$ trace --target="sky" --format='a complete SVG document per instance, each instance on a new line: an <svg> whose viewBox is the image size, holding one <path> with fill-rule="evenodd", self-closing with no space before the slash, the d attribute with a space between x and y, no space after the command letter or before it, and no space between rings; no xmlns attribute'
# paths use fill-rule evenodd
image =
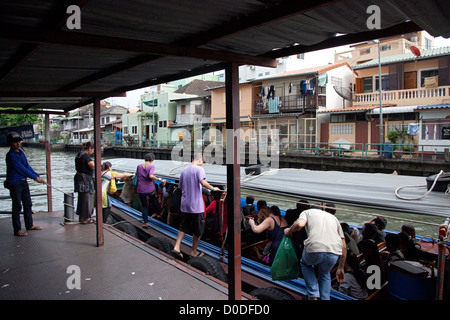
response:
<svg viewBox="0 0 450 320"><path fill-rule="evenodd" d="M305 54L305 59L309 62L311 67L316 66L324 65L328 63L328 62L333 63L334 61L334 53L341 52L349 50L349 46L340 46L342 47L331 48L308 53ZM148 88L143 88L132 91L127 92L127 97L117 97L106 99L113 105L119 105L123 106L127 108L134 108L139 105L140 97ZM437 47L450 46L450 38L448 39L441 37L437 37L434 41L434 46Z"/></svg>

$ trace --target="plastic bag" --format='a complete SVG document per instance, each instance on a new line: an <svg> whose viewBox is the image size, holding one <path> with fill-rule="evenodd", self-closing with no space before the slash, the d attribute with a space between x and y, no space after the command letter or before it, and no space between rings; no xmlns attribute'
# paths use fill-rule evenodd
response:
<svg viewBox="0 0 450 320"><path fill-rule="evenodd" d="M273 262L271 268L271 272L272 280L284 280L297 279L299 274L299 262L293 246L292 242L290 238L283 235L283 237L278 248Z"/></svg>
<svg viewBox="0 0 450 320"><path fill-rule="evenodd" d="M137 187L138 183L138 176L139 175L135 174L132 179L131 184L132 186Z"/></svg>

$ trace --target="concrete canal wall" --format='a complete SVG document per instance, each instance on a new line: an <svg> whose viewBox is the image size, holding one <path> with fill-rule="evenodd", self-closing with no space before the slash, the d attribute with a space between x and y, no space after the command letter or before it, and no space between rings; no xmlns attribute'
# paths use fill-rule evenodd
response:
<svg viewBox="0 0 450 320"><path fill-rule="evenodd" d="M390 173L396 172L403 175L428 176L438 173L442 170L446 172L450 172L450 162L443 159L391 159L372 157L341 156L341 157L330 155L308 155L306 154L294 155L283 154L279 156L279 162L278 166L281 168L300 168L304 169L329 171L334 170L349 172ZM145 147L110 147L103 149L102 156L107 157L140 158L143 159L146 153L153 152L158 160L171 160L171 149L160 149ZM52 151L78 152L81 150L81 145L63 145L51 144ZM26 146L31 147L44 147L44 144L38 143L27 143ZM241 165L248 166L248 155L246 155L246 163ZM225 156L222 163L226 163Z"/></svg>

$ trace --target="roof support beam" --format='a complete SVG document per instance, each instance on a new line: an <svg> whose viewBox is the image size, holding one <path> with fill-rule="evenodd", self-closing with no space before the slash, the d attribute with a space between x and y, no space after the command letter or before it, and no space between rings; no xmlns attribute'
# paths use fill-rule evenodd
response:
<svg viewBox="0 0 450 320"><path fill-rule="evenodd" d="M121 92L113 91L115 92L105 91L81 91L77 92L71 91L66 92L62 91L49 91L51 92L43 91L0 91L0 97L17 98L61 98L94 97L98 97L102 99L110 97L126 97L126 92Z"/></svg>
<svg viewBox="0 0 450 320"><path fill-rule="evenodd" d="M233 62L241 64L258 65L268 67L276 67L276 62L274 59L262 57L256 57L249 55L238 54L233 52L228 52L159 43L147 41L112 37L68 31L58 31L41 28L32 28L15 25L4 24L0 24L0 39L43 44L64 45L91 48L105 49L158 55L165 56L176 56L211 60L216 61Z"/></svg>
<svg viewBox="0 0 450 320"><path fill-rule="evenodd" d="M190 47L202 45L215 40L229 36L263 25L294 15L303 13L313 9L334 3L337 0L317 0L314 3L294 0L292 1L286 1L279 5L275 6L270 6L249 16L242 17L234 21L217 27L202 33L181 39L173 44ZM156 60L162 56L155 55L147 55L143 54L104 70L92 74L62 87L61 90L70 90L121 72L148 62ZM150 79L144 82L142 86L136 85L130 86L130 90L144 87L146 83L154 83L154 79ZM174 77L181 79L191 71ZM221 70L221 67L216 70Z"/></svg>
<svg viewBox="0 0 450 320"><path fill-rule="evenodd" d="M25 43L18 48L14 55L12 55L4 65L0 69L0 82L10 75L15 70L28 60L32 55L40 49L40 45L36 44ZM77 6L82 7L89 1L87 0L81 0L76 3L72 0L57 1L57 2L44 20L42 25L49 28L55 28L59 29L65 24L67 17L66 8L70 5L76 4Z"/></svg>

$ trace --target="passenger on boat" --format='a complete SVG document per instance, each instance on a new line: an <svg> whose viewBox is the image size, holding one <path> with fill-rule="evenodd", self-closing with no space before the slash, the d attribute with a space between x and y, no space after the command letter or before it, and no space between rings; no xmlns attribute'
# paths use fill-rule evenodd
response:
<svg viewBox="0 0 450 320"><path fill-rule="evenodd" d="M250 195L249 194L246 198L246 205L242 207L242 213L244 217L249 216L253 216L255 219L256 217L256 208L254 204L254 197Z"/></svg>
<svg viewBox="0 0 450 320"><path fill-rule="evenodd" d="M414 241L406 232L401 232L398 234L400 238L400 249L402 252L405 258L406 259L410 260L411 259L416 259L417 257L417 253Z"/></svg>
<svg viewBox="0 0 450 320"><path fill-rule="evenodd" d="M163 181L159 183L155 183L155 190L157 202L160 212L159 216L156 212L151 215L152 218L156 218L161 221L165 223L167 222L167 211L165 207L166 207L166 199L168 198L169 194L167 191L166 186L166 180L161 180Z"/></svg>
<svg viewBox="0 0 450 320"><path fill-rule="evenodd" d="M119 179L133 176L133 174L125 172L123 173L119 173L112 171L112 164L107 161L102 164L101 169L101 174L102 196L102 214L103 218L102 219L103 223L106 223L109 215L110 215L111 206L111 202L108 193L114 193L117 189L114 187L114 192L111 192L111 186L116 186L115 185L115 179L119 177ZM96 204L95 192L94 191L94 207Z"/></svg>
<svg viewBox="0 0 450 320"><path fill-rule="evenodd" d="M286 210L285 218L287 222L289 227L291 227L295 221L299 218L300 214L305 210L311 209L307 200L300 199L296 204L296 209L290 209ZM302 228L301 230L295 232L291 235L291 239L293 243L297 256L300 262L304 247L304 241L307 237L306 229Z"/></svg>
<svg viewBox="0 0 450 320"><path fill-rule="evenodd" d="M352 252L353 254L358 255L360 253L356 242L350 235L350 228L348 224L344 222L340 224L343 230L345 237L348 250Z"/></svg>
<svg viewBox="0 0 450 320"><path fill-rule="evenodd" d="M383 217L379 216L377 216L375 217L368 222L370 223L374 223L377 228L383 235L384 236L386 235L385 230L387 224L387 220Z"/></svg>
<svg viewBox="0 0 450 320"><path fill-rule="evenodd" d="M406 225L402 225L401 230L401 232L404 232L409 235L409 236L414 243L415 244L419 243L418 242L418 240L416 238L416 234L414 226L405 224Z"/></svg>
<svg viewBox="0 0 450 320"><path fill-rule="evenodd" d="M386 246L386 250L385 250L381 253L383 261L385 263L386 271L388 267L390 262L395 260L404 259L405 257L401 251L400 248L400 237L398 234L392 233L388 233L385 238Z"/></svg>
<svg viewBox="0 0 450 320"><path fill-rule="evenodd" d="M190 256L195 257L203 255L204 254L196 250L204 231L205 217L204 218L205 207L202 195L202 187L215 191L220 191L220 189L211 185L207 182L205 172L202 166L204 162L202 153L195 153L192 159L191 165L183 170L180 175L178 188L182 190L181 204L180 209L182 218L176 242L172 251L173 256L177 258L183 258L181 251L181 243L186 233L193 235L193 241Z"/></svg>
<svg viewBox="0 0 450 320"><path fill-rule="evenodd" d="M5 182L5 187L9 189L12 202L12 222L14 235L19 236L25 236L28 234L21 228L20 215L23 205L23 213L25 226L27 230L41 230L42 227L33 225L32 206L32 202L27 178L30 178L39 183L45 183L45 180L39 176L29 164L27 159L24 153L21 149L21 144L22 138L17 132L9 132L7 135L7 145L11 147L5 157L7 168L7 178Z"/></svg>
<svg viewBox="0 0 450 320"><path fill-rule="evenodd" d="M363 271L367 273L367 268L372 265L375 265L379 267L381 272L381 285L386 281L386 277L385 266L381 258L377 244L373 239L365 239L359 242L358 245L359 249L362 255L361 259L363 260L361 267Z"/></svg>
<svg viewBox="0 0 450 320"><path fill-rule="evenodd" d="M303 228L306 228L308 236L304 243L305 247L300 262L301 269L306 285L308 299L316 299L329 300L331 289L331 278L330 271L339 261L336 273L336 277L339 283L345 280L344 269L347 252L345 237L338 219L326 211L314 208L303 211L291 227L285 229L284 234L288 237L294 232ZM316 266L318 269L318 282L315 270Z"/></svg>
<svg viewBox="0 0 450 320"><path fill-rule="evenodd" d="M267 204L265 200L258 200L257 205L257 210L258 212L262 209L260 208L267 207Z"/></svg>
<svg viewBox="0 0 450 320"><path fill-rule="evenodd" d="M138 183L137 190L139 198L141 203L142 209L143 224L143 228L148 228L148 222L149 212L148 199L151 201L153 209L156 211L157 215L160 215L160 209L156 200L155 192L155 188L154 181L164 181L160 178L157 178L154 174L155 170L155 166L153 164L155 157L153 153L147 153L144 158L145 163L137 166L136 174L138 175Z"/></svg>
<svg viewBox="0 0 450 320"><path fill-rule="evenodd" d="M258 226L255 222L253 218L250 218L249 221L250 226L253 232L258 234L267 231L267 238L271 241L270 246L270 252L263 252L264 256L268 254L269 258L266 262L270 265L272 264L276 253L284 234L283 231L288 225L286 219L280 215L279 207L273 206L270 208L266 207L262 207L258 212Z"/></svg>
<svg viewBox="0 0 450 320"><path fill-rule="evenodd" d="M372 239L376 244L380 243L384 241L384 234L380 231L378 230L376 226L372 223L367 222L363 225L362 232L363 240ZM359 247L359 242L358 245Z"/></svg>
<svg viewBox="0 0 450 320"><path fill-rule="evenodd" d="M345 268L345 278L343 282L339 283L337 290L342 293L359 300L365 299L368 297L367 282L367 274L360 268L360 264L357 257L354 253L349 252L346 259Z"/></svg>
<svg viewBox="0 0 450 320"><path fill-rule="evenodd" d="M209 238L214 242L222 240L222 235L226 234L227 228L227 207L225 203L222 211L222 222L219 214L221 205L220 200L223 192L219 191L212 192L213 200L206 209L205 220L205 237ZM222 232L220 227L222 223Z"/></svg>
<svg viewBox="0 0 450 320"><path fill-rule="evenodd" d="M79 217L79 222L83 224L93 223L92 217L93 199L93 194L95 189L93 177L95 166L94 162L91 157L94 152L94 146L93 142L89 141L82 144L82 150L75 156L75 165L76 173L74 177L74 191L78 193L78 197L76 213Z"/></svg>

